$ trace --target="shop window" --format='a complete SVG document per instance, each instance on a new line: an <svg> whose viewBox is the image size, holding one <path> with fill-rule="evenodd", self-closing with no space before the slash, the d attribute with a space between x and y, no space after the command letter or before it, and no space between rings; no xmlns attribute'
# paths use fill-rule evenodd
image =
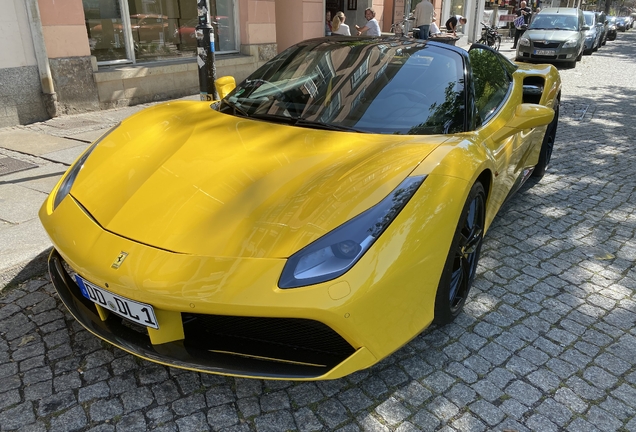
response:
<svg viewBox="0 0 636 432"><path fill-rule="evenodd" d="M99 64L106 64L146 62L195 57L197 41L195 31L198 21L196 0L83 0L85 19L91 52L96 57ZM211 18L215 32L215 48L217 53L237 52L237 43L235 17L235 0L210 0Z"/></svg>

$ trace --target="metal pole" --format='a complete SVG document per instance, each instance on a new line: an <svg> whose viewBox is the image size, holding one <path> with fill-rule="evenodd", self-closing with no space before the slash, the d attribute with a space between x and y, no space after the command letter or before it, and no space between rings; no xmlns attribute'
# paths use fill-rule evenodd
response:
<svg viewBox="0 0 636 432"><path fill-rule="evenodd" d="M51 118L58 116L58 110L57 95L55 91L54 85L42 29L42 25L39 7L37 0L27 0L26 5L34 48L43 94L43 102L48 114Z"/></svg>
<svg viewBox="0 0 636 432"><path fill-rule="evenodd" d="M210 101L219 99L215 85L216 75L214 47L214 31L210 21L209 6L207 0L198 0L198 24L196 28L197 48L197 59L199 76L200 92L200 98L204 101Z"/></svg>

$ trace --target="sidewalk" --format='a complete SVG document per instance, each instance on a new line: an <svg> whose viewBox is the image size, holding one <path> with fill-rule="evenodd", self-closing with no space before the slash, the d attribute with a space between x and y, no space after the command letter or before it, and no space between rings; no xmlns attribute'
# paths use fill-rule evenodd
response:
<svg viewBox="0 0 636 432"><path fill-rule="evenodd" d="M0 129L0 246L0 290L8 285L17 283L44 272L46 259L51 244L39 221L37 214L46 197L69 166L89 144L121 120L155 103L150 103L130 107L64 116L33 124ZM512 59L515 53L506 40L502 45L501 53ZM464 36L456 45L467 50L470 45ZM198 100L198 94L183 99Z"/></svg>

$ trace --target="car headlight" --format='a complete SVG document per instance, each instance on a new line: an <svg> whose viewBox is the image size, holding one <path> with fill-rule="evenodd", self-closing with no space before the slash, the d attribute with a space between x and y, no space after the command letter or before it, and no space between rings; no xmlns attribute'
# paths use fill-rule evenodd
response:
<svg viewBox="0 0 636 432"><path fill-rule="evenodd" d="M563 48L569 48L576 47L578 43L578 40L576 39L570 39L564 43Z"/></svg>
<svg viewBox="0 0 636 432"><path fill-rule="evenodd" d="M279 288L294 288L306 286L331 280L340 276L350 269L364 254L397 216L423 182L426 176L413 176L406 179L384 199L377 204L290 256L283 270L278 284Z"/></svg>
<svg viewBox="0 0 636 432"><path fill-rule="evenodd" d="M67 172L58 190L57 190L53 204L53 210L57 209L56 208L69 193L74 182L89 156L98 144L116 128L120 125L117 124L103 135L89 147L71 167Z"/></svg>
<svg viewBox="0 0 636 432"><path fill-rule="evenodd" d="M522 46L530 46L530 40L527 38L526 38L523 37L519 39L518 43Z"/></svg>

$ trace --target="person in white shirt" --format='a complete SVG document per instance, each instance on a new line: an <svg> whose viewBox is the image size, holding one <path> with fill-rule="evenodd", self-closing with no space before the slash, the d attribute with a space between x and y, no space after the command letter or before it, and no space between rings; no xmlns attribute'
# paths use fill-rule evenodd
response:
<svg viewBox="0 0 636 432"><path fill-rule="evenodd" d="M332 34L337 34L342 35L351 36L350 29L348 25L344 23L346 18L346 17L342 11L338 11L335 15L332 21Z"/></svg>
<svg viewBox="0 0 636 432"><path fill-rule="evenodd" d="M437 20L434 18L433 18L429 28L429 34L432 38L441 34L441 32L435 21Z"/></svg>
<svg viewBox="0 0 636 432"><path fill-rule="evenodd" d="M422 0L415 8L414 13L415 21L414 26L419 28L419 39L427 39L429 36L429 28L433 18L434 14L434 8L432 3L428 0Z"/></svg>
<svg viewBox="0 0 636 432"><path fill-rule="evenodd" d="M381 33L378 21L375 18L376 12L372 9L368 7L365 11L365 18L368 20L366 25L363 27L359 27L357 24L355 27L357 31L357 35L380 36Z"/></svg>

